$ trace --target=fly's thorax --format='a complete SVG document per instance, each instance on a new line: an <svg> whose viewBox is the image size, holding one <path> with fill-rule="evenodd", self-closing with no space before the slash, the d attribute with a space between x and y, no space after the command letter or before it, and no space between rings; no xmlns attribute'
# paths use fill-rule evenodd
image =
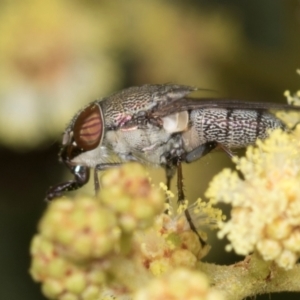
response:
<svg viewBox="0 0 300 300"><path fill-rule="evenodd" d="M128 88L114 94L105 99L101 100L101 104L107 127L116 128L122 125L133 118L138 117L150 112L153 109L163 103L171 102L184 97L196 89L192 87L181 85L165 84L167 85L153 85L150 84L146 85Z"/></svg>
<svg viewBox="0 0 300 300"><path fill-rule="evenodd" d="M167 132L162 128L159 128L148 123L145 128L136 128L112 130L107 132L105 136L104 143L116 153L120 156L124 157L128 154L130 154L138 160L143 160L144 163L148 163L159 164L159 157L165 150L167 143L170 138L171 134Z"/></svg>
<svg viewBox="0 0 300 300"><path fill-rule="evenodd" d="M79 165L94 168L99 164L116 163L122 163L132 161L140 161L141 163L156 166L161 165L161 161L163 154L170 151L170 146L169 142L170 138L170 134L163 131L163 134L156 131L152 131L151 134L143 130L125 131L117 130L107 132L101 145L92 150L80 153L74 157L70 162L73 165Z"/></svg>
<svg viewBox="0 0 300 300"><path fill-rule="evenodd" d="M189 116L188 112L184 111L164 117L161 125L155 125L149 122L148 122L141 126L140 125L124 126L116 130L108 130L103 141L103 145L107 145L108 148L113 149L114 152L125 161L133 158L146 164L157 165L161 165L163 157L167 154L182 148L181 138L176 138L176 133L184 130L188 127L189 121Z"/></svg>

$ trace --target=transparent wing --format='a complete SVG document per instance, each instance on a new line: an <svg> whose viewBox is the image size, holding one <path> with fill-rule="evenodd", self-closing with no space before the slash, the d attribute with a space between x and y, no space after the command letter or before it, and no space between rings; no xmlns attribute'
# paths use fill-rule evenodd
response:
<svg viewBox="0 0 300 300"><path fill-rule="evenodd" d="M293 106L286 104L281 104L269 102L247 102L239 100L233 99L204 98L181 98L181 99L174 101L163 103L154 109L151 114L152 117L163 117L177 112L189 110L193 110L207 108L220 108L233 109L256 110L296 110L300 111L300 106Z"/></svg>

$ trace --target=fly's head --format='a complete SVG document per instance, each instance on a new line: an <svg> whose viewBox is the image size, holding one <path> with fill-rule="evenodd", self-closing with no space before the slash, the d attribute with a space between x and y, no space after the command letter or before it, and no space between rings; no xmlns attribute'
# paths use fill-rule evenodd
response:
<svg viewBox="0 0 300 300"><path fill-rule="evenodd" d="M77 114L72 121L64 133L62 141L62 149L60 155L60 159L65 163L70 164L73 158L84 152L92 150L98 147L102 142L104 134L104 127L105 127L103 115L102 110L99 104L92 103Z"/></svg>
<svg viewBox="0 0 300 300"><path fill-rule="evenodd" d="M104 134L104 120L100 104L92 103L77 114L73 119L63 135L62 148L59 155L61 160L70 170L74 174L74 179L53 186L47 191L46 200L49 201L62 195L63 192L67 191L76 190L88 182L89 178L89 167L83 164L79 165L72 163L73 158L74 158L82 153L95 149L101 144Z"/></svg>

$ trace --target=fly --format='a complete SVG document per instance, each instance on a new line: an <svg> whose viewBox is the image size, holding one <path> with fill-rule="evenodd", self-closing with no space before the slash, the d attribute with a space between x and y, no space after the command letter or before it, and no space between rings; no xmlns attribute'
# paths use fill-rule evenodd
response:
<svg viewBox="0 0 300 300"><path fill-rule="evenodd" d="M198 89L189 86L168 84L164 85L146 85L125 89L110 96L90 103L76 114L70 122L63 134L61 150L59 154L61 160L75 177L71 180L50 187L46 196L47 201L61 196L63 192L77 189L88 183L90 168L94 169L94 181L96 193L99 189L98 172L127 162L134 161L153 166L159 166L164 168L166 172L167 187L170 188L171 180L177 171L178 200L184 200L182 177L182 162L190 163L199 159L214 149L219 148L231 156L231 149L242 148L255 143L258 138L265 139L268 135L268 130L279 128L286 129L285 125L267 110L273 109L282 110L294 110L300 108L282 104L245 102L229 99L199 98L192 98L188 95Z"/></svg>

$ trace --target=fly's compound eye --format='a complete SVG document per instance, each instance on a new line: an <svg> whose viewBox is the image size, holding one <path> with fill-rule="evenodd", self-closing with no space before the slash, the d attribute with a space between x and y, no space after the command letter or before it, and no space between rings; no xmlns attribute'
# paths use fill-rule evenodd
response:
<svg viewBox="0 0 300 300"><path fill-rule="evenodd" d="M97 105L93 104L84 109L78 116L73 126L73 137L77 147L82 151L86 151L94 149L102 142L104 130L104 122L101 108Z"/></svg>

